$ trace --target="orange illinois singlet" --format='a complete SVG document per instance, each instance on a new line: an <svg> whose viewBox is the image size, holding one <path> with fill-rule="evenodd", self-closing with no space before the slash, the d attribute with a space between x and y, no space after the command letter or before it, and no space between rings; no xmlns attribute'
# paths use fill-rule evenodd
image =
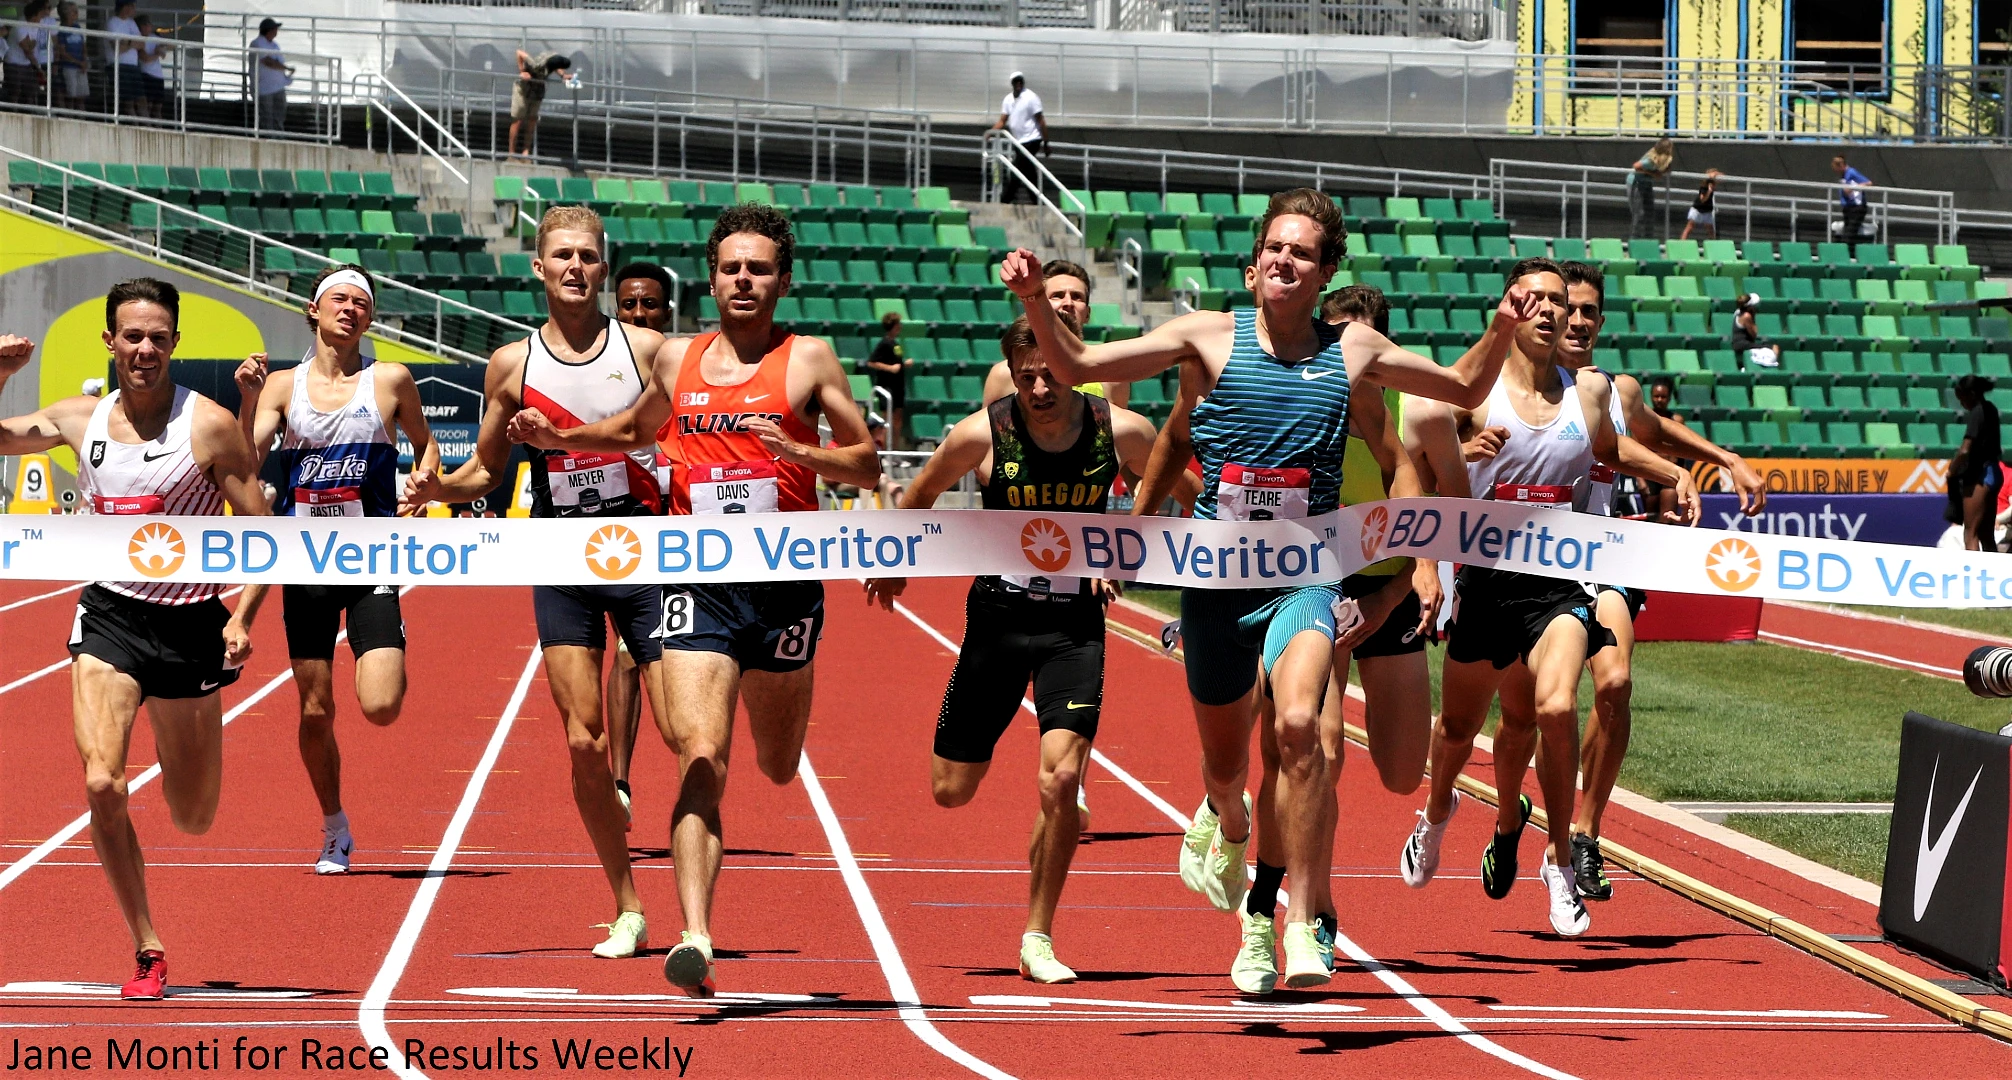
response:
<svg viewBox="0 0 2012 1080"><path fill-rule="evenodd" d="M816 476L809 468L775 458L745 424L756 417L772 420L793 439L816 447L819 442L817 431L799 419L789 405L786 382L794 334L780 333L760 362L752 378L735 386L709 383L702 373L702 356L719 334L713 331L692 339L674 387L672 423L676 448L672 514L709 514L817 510Z"/></svg>

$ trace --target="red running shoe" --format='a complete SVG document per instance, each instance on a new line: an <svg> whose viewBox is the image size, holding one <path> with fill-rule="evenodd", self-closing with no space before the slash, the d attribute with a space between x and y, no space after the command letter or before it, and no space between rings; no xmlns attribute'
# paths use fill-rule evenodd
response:
<svg viewBox="0 0 2012 1080"><path fill-rule="evenodd" d="M165 954L159 950L145 950L137 954L135 976L121 987L121 997L127 1000L159 1000L165 997L166 983Z"/></svg>

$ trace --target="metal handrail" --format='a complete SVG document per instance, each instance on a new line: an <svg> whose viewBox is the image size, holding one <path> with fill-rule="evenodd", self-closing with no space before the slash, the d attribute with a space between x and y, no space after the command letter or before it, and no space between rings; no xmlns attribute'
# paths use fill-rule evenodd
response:
<svg viewBox="0 0 2012 1080"><path fill-rule="evenodd" d="M1080 208L1072 215L1048 197L1042 189L1044 184L1050 184L1074 205L1080 207L1080 200L1070 193L1036 156L1021 143L1003 131L985 133L981 156L984 163L982 181L984 188L981 200L995 204L1000 202L1004 186L1004 177L997 183L993 182L992 165L1013 177L1080 243L1085 236L1080 216L1089 208ZM1031 165L1040 182L1027 176L1015 159L1023 159Z"/></svg>
<svg viewBox="0 0 2012 1080"><path fill-rule="evenodd" d="M374 83L389 91L412 110L421 121L435 132L463 157L473 158L473 152L451 129L427 112L403 90L380 73L365 73L358 76L356 81L366 81Z"/></svg>
<svg viewBox="0 0 2012 1080"><path fill-rule="evenodd" d="M1127 305L1132 316L1139 318L1142 326L1144 295L1143 268L1144 248L1135 238L1125 237L1116 251L1115 264L1120 277L1122 289L1129 298Z"/></svg>
<svg viewBox="0 0 2012 1080"><path fill-rule="evenodd" d="M466 188L472 187L472 183L469 177L453 165L430 144L420 137L417 132L400 118L382 100L370 99L369 106L411 139L421 151L434 160Z"/></svg>

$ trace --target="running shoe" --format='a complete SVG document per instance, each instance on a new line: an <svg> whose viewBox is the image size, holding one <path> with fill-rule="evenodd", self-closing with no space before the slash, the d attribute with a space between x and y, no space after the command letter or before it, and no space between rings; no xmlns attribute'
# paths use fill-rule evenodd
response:
<svg viewBox="0 0 2012 1080"><path fill-rule="evenodd" d="M1323 960L1312 923L1288 923L1280 941L1286 958L1284 984L1290 989L1304 989L1327 984L1332 978L1331 970Z"/></svg>
<svg viewBox="0 0 2012 1080"><path fill-rule="evenodd" d="M1418 821L1401 852L1400 865L1401 876L1407 885L1415 889L1422 888L1430 882L1439 864L1441 846L1446 827L1457 813L1461 802L1460 793L1456 790L1446 818L1437 824L1427 821L1427 811L1423 809L1417 812Z"/></svg>
<svg viewBox="0 0 2012 1080"><path fill-rule="evenodd" d="M1079 815L1079 834L1086 834L1090 832L1091 812L1087 804L1087 793L1085 784L1079 784L1076 800L1076 804Z"/></svg>
<svg viewBox="0 0 2012 1080"><path fill-rule="evenodd" d="M665 958L664 969L666 980L694 998L711 998L715 993L712 944L709 938L687 930L682 932L680 944L671 949Z"/></svg>
<svg viewBox="0 0 2012 1080"><path fill-rule="evenodd" d="M1230 971L1233 984L1243 993L1255 995L1269 994L1275 987L1278 975L1276 956L1276 932L1273 917L1243 910L1239 912L1241 923L1241 945Z"/></svg>
<svg viewBox="0 0 2012 1080"><path fill-rule="evenodd" d="M1336 968L1334 956L1336 940L1338 936L1338 919L1335 915L1322 913L1316 915L1314 926L1315 940L1321 952L1323 962L1330 973Z"/></svg>
<svg viewBox="0 0 2012 1080"><path fill-rule="evenodd" d="M1245 857L1250 835L1240 842L1227 842L1219 827L1214 833L1209 850L1206 868L1206 895L1218 910L1227 912L1240 909L1250 885ZM1243 803L1247 821L1253 821L1251 796L1244 792Z"/></svg>
<svg viewBox="0 0 2012 1080"><path fill-rule="evenodd" d="M121 997L126 1000L159 1000L165 998L166 984L166 969L164 952L158 950L145 950L136 954L136 971L133 978L121 987Z"/></svg>
<svg viewBox="0 0 2012 1080"><path fill-rule="evenodd" d="M1549 901L1549 916L1551 924L1558 934L1565 937L1575 937L1585 933L1590 928L1590 915L1580 897L1572 878L1553 862L1548 844L1540 868L1540 879L1547 889Z"/></svg>
<svg viewBox="0 0 2012 1080"><path fill-rule="evenodd" d="M641 912L623 911L611 924L596 924L596 928L606 928L609 932L606 940L592 948L594 956L605 958L630 958L647 945L646 919Z"/></svg>
<svg viewBox="0 0 2012 1080"><path fill-rule="evenodd" d="M1575 883L1579 893L1583 899L1599 901L1610 900L1613 894L1612 884L1604 873L1604 858L1598 838L1576 833L1571 837L1572 858Z"/></svg>
<svg viewBox="0 0 2012 1080"><path fill-rule="evenodd" d="M1485 893L1492 899L1499 900L1505 898L1512 889L1517 872L1518 846L1522 832L1533 812L1533 805L1528 795L1518 795L1520 820L1515 832L1510 834L1495 834L1483 854L1481 862L1482 880Z"/></svg>
<svg viewBox="0 0 2012 1080"><path fill-rule="evenodd" d="M1076 973L1056 958L1050 935L1034 932L1026 932L1022 937L1019 958L1019 971L1023 978L1042 984L1073 983L1077 977Z"/></svg>
<svg viewBox="0 0 2012 1080"><path fill-rule="evenodd" d="M625 831L632 831L633 826L632 803L632 794L628 782L623 780L615 780L615 786L619 801L625 820Z"/></svg>
<svg viewBox="0 0 2012 1080"><path fill-rule="evenodd" d="M350 860L353 848L353 840L350 832L346 827L333 832L324 829L324 845L315 864L315 873L323 875L346 873L350 867Z"/></svg>
<svg viewBox="0 0 2012 1080"><path fill-rule="evenodd" d="M1206 869L1206 859L1219 823L1206 797L1195 812L1184 834L1179 854L1178 870L1183 884L1192 891L1208 897Z"/></svg>

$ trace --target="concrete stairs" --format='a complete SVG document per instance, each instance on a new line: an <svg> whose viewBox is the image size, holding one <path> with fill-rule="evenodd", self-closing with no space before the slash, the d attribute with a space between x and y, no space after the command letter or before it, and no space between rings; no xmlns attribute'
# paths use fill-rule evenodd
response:
<svg viewBox="0 0 2012 1080"><path fill-rule="evenodd" d="M1044 207L1020 204L997 204L968 201L959 204L970 212L972 226L997 226L1004 229L1010 242L1033 251L1044 259L1065 258L1078 263L1091 273L1091 297L1098 302L1120 303L1127 299L1123 280L1114 260L1105 252L1094 252L1086 248ZM1171 301L1148 298L1137 311L1126 311L1127 323L1150 329L1173 317L1175 308Z"/></svg>

